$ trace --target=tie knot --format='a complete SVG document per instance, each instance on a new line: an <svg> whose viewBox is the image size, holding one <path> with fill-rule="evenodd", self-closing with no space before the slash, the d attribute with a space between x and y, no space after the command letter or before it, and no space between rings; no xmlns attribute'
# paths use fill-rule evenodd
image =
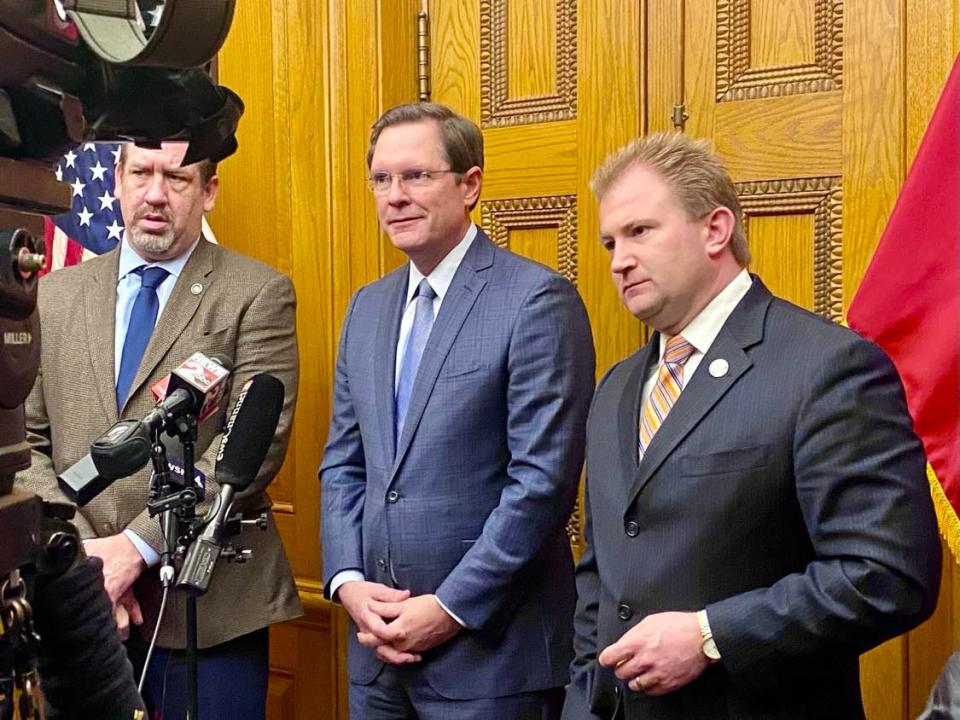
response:
<svg viewBox="0 0 960 720"><path fill-rule="evenodd" d="M429 300L436 298L436 293L427 280L423 279L418 286L415 297L423 297Z"/></svg>
<svg viewBox="0 0 960 720"><path fill-rule="evenodd" d="M161 267L140 267L137 271L141 276L141 286L148 289L155 290L164 280L169 275L168 271Z"/></svg>
<svg viewBox="0 0 960 720"><path fill-rule="evenodd" d="M672 337L667 341L664 354L664 362L670 364L684 364L692 355L695 351L694 347L680 335Z"/></svg>

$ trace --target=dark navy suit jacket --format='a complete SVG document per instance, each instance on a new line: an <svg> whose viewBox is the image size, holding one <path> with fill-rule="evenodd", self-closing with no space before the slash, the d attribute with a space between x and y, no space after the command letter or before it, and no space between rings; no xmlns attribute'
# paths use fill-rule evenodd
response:
<svg viewBox="0 0 960 720"><path fill-rule="evenodd" d="M636 447L641 386L651 364L658 362L658 335L641 350L612 368L598 386L587 426L586 550L578 567L577 651L563 719L611 718L621 704L626 720L863 718L857 661L860 653L918 624L933 611L939 586L940 548L921 444L914 434L897 371L881 349L850 331L776 298L754 277L752 288L733 311L639 462ZM684 689L657 698L631 691L596 663L596 655L649 613L706 609L722 660ZM709 371L718 358L729 364L726 373Z"/></svg>

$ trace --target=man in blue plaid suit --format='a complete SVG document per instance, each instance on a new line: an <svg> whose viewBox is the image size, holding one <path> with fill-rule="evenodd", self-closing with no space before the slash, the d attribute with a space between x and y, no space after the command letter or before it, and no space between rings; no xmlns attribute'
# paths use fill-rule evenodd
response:
<svg viewBox="0 0 960 720"><path fill-rule="evenodd" d="M351 718L506 719L558 718L572 653L573 571L565 525L576 496L583 455L583 430L594 383L594 347L584 305L571 283L553 271L494 245L468 217L481 192L484 142L477 126L442 106L418 103L389 109L373 127L367 162L379 219L394 245L411 261L354 294L343 324L335 378L333 418L321 468L324 581L326 595L342 603L352 617L348 663Z"/></svg>

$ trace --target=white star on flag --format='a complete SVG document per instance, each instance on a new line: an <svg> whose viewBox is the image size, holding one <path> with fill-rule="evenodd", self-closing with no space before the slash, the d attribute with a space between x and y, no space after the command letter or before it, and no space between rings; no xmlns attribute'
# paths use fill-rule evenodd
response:
<svg viewBox="0 0 960 720"><path fill-rule="evenodd" d="M66 167L75 167L75 163L77 156L71 149L69 152L64 155L66 162Z"/></svg>
<svg viewBox="0 0 960 720"><path fill-rule="evenodd" d="M90 226L90 221L93 216L93 213L89 212L86 207L83 207L81 211L78 215L80 226Z"/></svg>
<svg viewBox="0 0 960 720"><path fill-rule="evenodd" d="M108 192L110 191L105 191L103 195L99 196L100 206L100 210L108 209L112 211L115 198Z"/></svg>
<svg viewBox="0 0 960 720"><path fill-rule="evenodd" d="M104 174L108 168L103 167L98 160L96 164L90 168L91 172L92 180L104 180Z"/></svg>
<svg viewBox="0 0 960 720"><path fill-rule="evenodd" d="M77 178L74 183L71 184L72 190L72 197L77 197L82 196L83 190L86 186L85 184L80 182L79 178Z"/></svg>
<svg viewBox="0 0 960 720"><path fill-rule="evenodd" d="M123 230L123 226L117 223L115 218L112 223L106 227L108 234L108 239L115 239L119 241L121 238Z"/></svg>

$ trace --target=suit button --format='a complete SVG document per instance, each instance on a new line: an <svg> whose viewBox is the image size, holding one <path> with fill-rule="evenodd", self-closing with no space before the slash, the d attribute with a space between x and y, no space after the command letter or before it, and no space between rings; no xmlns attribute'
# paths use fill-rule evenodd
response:
<svg viewBox="0 0 960 720"><path fill-rule="evenodd" d="M633 613L632 609L629 605L625 604L620 604L617 609L617 613L619 618L623 621L627 621L632 617Z"/></svg>
<svg viewBox="0 0 960 720"><path fill-rule="evenodd" d="M632 537L636 537L639 533L639 525L636 521L630 520L625 525L625 532L627 536Z"/></svg>
<svg viewBox="0 0 960 720"><path fill-rule="evenodd" d="M377 565L380 570L385 571L386 571L387 567L387 563L385 559L380 557L377 561Z"/></svg>
<svg viewBox="0 0 960 720"><path fill-rule="evenodd" d="M393 490L389 491L386 497L387 502L391 504L398 502L400 496L398 492Z"/></svg>

